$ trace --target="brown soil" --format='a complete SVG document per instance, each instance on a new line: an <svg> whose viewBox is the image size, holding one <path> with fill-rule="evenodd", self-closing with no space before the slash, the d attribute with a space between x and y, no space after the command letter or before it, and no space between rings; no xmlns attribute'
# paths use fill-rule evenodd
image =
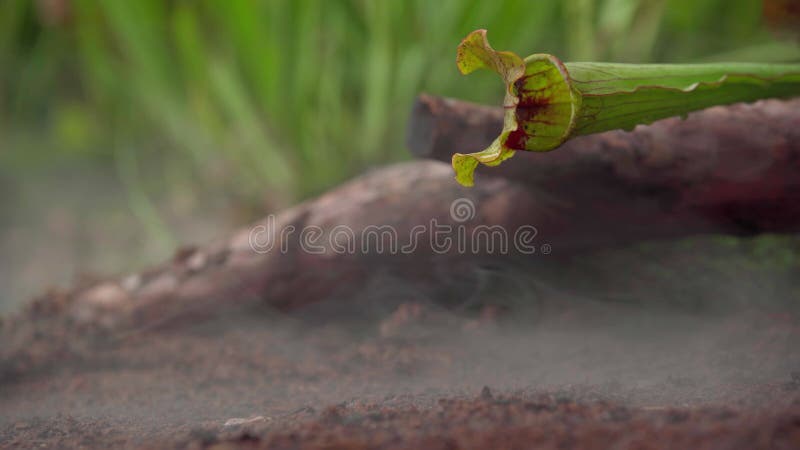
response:
<svg viewBox="0 0 800 450"><path fill-rule="evenodd" d="M313 311L290 315L260 310L232 312L214 319L108 335L62 323L56 307L39 306L6 326L0 373L0 448L514 448L591 449L598 448L800 449L800 351L800 320L796 315L761 312L737 313L713 320L690 313L648 313L628 307L594 304L553 312L535 322L490 306L468 317L410 301L366 321L320 319Z"/></svg>

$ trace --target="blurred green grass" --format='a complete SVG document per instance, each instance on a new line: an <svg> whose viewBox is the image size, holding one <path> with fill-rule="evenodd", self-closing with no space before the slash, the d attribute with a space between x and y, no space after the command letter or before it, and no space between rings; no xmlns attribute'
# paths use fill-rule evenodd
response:
<svg viewBox="0 0 800 450"><path fill-rule="evenodd" d="M117 160L117 171L138 161L166 163L178 183L227 177L221 187L229 188L247 202L270 190L287 203L311 195L375 164L405 158L402 142L406 117L415 93L422 91L486 102L497 101L499 86L490 76L461 79L453 65L455 44L472 29L488 28L494 45L523 53L550 52L568 59L605 59L619 61L687 61L712 58L714 54L746 49L764 59L797 57L796 48L777 46L760 22L760 2L740 0L687 1L592 0L478 1L238 0L39 1L7 0L0 4L0 55L3 71L0 87L0 114L5 145L0 160L3 167L24 170L66 159L88 161ZM766 53L751 49L759 44L771 49Z"/></svg>
<svg viewBox="0 0 800 450"><path fill-rule="evenodd" d="M51 172L67 167L79 174L102 174L121 186L121 202L158 248L171 248L177 230L165 216L169 199L177 196L202 209L211 194L243 208L243 220L309 197L371 167L407 158L403 143L407 115L415 95L421 91L496 104L502 96L500 84L490 73L461 78L454 65L455 48L461 38L474 29L487 28L494 47L522 53L549 52L568 60L584 59L645 62L681 62L717 59L775 61L800 59L797 45L776 40L761 22L761 2L752 0L326 0L37 0L3 0L0 4L0 195L0 222L14 215L25 201L15 194L23 184L54 183ZM43 210L54 207L39 195L40 203L22 205Z"/></svg>

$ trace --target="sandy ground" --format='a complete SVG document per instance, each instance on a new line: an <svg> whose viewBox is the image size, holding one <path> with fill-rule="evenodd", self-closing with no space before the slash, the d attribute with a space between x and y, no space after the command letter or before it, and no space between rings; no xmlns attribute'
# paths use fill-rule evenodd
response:
<svg viewBox="0 0 800 450"><path fill-rule="evenodd" d="M537 319L488 306L476 314L459 314L410 301L370 319L327 320L311 313L282 314L261 310L231 312L210 319L168 324L155 328L100 335L76 329L40 307L4 326L4 334L27 337L5 342L0 385L0 448L540 448L567 449L632 448L785 449L800 448L800 318L788 312L742 311L711 319L695 313L639 310L635 307L597 304L566 308Z"/></svg>

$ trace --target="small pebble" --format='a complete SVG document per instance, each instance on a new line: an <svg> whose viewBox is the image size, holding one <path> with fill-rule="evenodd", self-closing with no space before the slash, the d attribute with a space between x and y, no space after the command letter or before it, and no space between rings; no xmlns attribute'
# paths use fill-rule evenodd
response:
<svg viewBox="0 0 800 450"><path fill-rule="evenodd" d="M250 418L233 418L229 419L224 423L223 428L228 428L241 426L266 421L265 416L257 416Z"/></svg>

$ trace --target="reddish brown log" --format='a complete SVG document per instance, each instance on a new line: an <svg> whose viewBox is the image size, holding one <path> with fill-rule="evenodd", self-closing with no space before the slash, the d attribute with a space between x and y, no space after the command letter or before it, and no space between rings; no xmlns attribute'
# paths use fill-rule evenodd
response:
<svg viewBox="0 0 800 450"><path fill-rule="evenodd" d="M615 234L623 234L632 239L711 232L744 233L797 231L800 220L800 99L789 101L771 101L712 108L692 114L685 120L674 118L639 127L633 132L615 131L577 138L549 153L517 152L514 158L495 168L479 167L478 186L487 175L522 181L548 193L558 200L563 234L573 237L589 233L592 240ZM421 95L414 106L408 133L408 145L415 155L449 162L453 153L478 151L489 144L502 126L502 110L465 102Z"/></svg>
<svg viewBox="0 0 800 450"><path fill-rule="evenodd" d="M77 322L118 330L124 325L153 326L165 321L237 305L265 304L288 311L338 295L350 297L371 280L401 280L385 289L394 293L404 286L438 300L436 290L445 285L470 292L470 266L489 258L508 259L508 255L485 250L436 252L430 244L433 219L440 225L463 226L468 235L479 225L500 225L512 236L521 226L532 225L538 230L534 246L548 245L552 255L525 255L524 261L573 255L577 252L641 240L711 233L797 232L800 220L800 100L786 102L773 101L711 109L690 115L687 120L671 119L627 133L613 132L580 138L549 154L520 153L501 167L479 172L475 188L464 188L455 183L450 165L439 161L412 162L376 170L316 198L277 215L271 226L278 231L294 227L295 233L285 240L285 251L254 252L249 241L255 223L231 237L201 248L182 251L171 261L146 272L112 279L68 294L43 305ZM416 155L448 160L451 152L477 150L491 139L499 126L499 110L449 100L421 96L413 112L409 143ZM425 226L415 250L407 254L362 250L362 237L369 226L392 226L404 240L416 226ZM342 224L356 235L356 252L334 252L328 236ZM303 249L299 240L300 230L319 227L322 255ZM475 206L474 217L462 222L450 216L454 200L468 198Z"/></svg>

